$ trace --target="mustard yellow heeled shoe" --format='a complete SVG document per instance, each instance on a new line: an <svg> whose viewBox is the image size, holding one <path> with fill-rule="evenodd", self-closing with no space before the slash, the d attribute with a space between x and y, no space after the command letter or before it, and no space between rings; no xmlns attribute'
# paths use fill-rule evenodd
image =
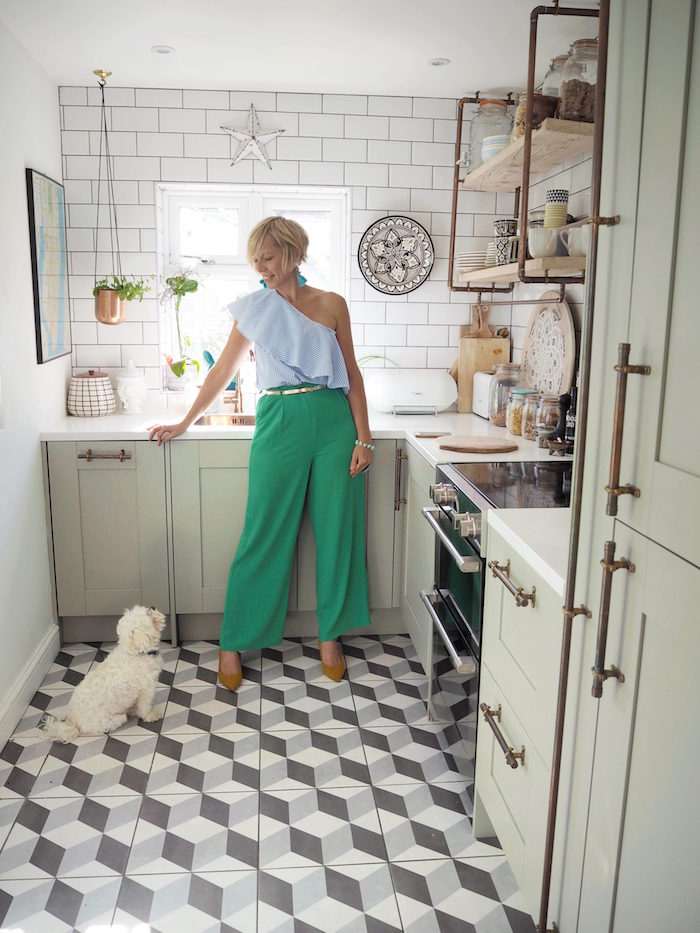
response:
<svg viewBox="0 0 700 933"><path fill-rule="evenodd" d="M242 681L243 677L242 671L237 674L224 674L221 669L221 649L219 652L219 657L218 680L221 685L233 692L237 691Z"/></svg>
<svg viewBox="0 0 700 933"><path fill-rule="evenodd" d="M343 658L338 664L332 665L325 664L322 660L322 671L324 675L335 682L339 682L342 680L346 670L346 665ZM320 652L320 641L318 642L319 648L319 654Z"/></svg>

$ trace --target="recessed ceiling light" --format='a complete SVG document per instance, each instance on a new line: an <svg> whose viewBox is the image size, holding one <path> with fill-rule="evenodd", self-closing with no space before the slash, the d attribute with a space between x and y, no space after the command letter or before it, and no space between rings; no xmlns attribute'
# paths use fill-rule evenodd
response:
<svg viewBox="0 0 700 933"><path fill-rule="evenodd" d="M155 45L151 47L151 51L158 54L164 55L168 55L173 53L177 50L173 47L165 45Z"/></svg>
<svg viewBox="0 0 700 933"><path fill-rule="evenodd" d="M438 67L449 65L451 63L451 59L439 57L437 58L431 59L428 63L433 66Z"/></svg>

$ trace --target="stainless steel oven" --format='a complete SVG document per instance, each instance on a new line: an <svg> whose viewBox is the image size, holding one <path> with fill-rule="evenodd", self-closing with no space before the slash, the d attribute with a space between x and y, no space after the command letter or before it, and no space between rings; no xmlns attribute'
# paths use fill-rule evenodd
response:
<svg viewBox="0 0 700 933"><path fill-rule="evenodd" d="M571 474L571 462L546 460L530 462L469 463L437 466L436 481L428 490L435 506L422 509L423 516L435 532L435 580L432 590L421 592L421 597L432 619L436 641L444 648L444 655L437 652L430 678L428 704L431 717L436 715L433 703L436 685L445 693L439 679L447 672L463 675L460 687L451 685L454 719L468 730L471 738L475 743L479 669L481 653L485 575L485 554L482 550L482 534L490 508L561 507L569 505Z"/></svg>

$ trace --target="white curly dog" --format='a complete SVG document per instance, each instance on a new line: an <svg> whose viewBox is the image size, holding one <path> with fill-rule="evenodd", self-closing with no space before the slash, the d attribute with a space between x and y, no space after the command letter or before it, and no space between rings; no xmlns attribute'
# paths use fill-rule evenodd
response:
<svg viewBox="0 0 700 933"><path fill-rule="evenodd" d="M48 738L65 743L69 742L81 734L98 734L112 732L122 725L131 714L148 723L161 719L163 711L154 711L153 700L163 662L159 650L160 636L165 624L165 616L153 607L136 606L126 611L117 624L118 643L106 659L87 674L84 679L75 689L68 706L66 719L61 720L49 715L40 727Z"/></svg>

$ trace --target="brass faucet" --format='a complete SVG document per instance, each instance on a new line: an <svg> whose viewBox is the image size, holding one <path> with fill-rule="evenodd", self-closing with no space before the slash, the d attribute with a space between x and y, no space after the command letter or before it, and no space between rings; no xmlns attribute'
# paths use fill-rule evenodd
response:
<svg viewBox="0 0 700 933"><path fill-rule="evenodd" d="M242 394L240 386L240 368L235 375L235 388L232 393L224 394L223 401L225 405L232 405L235 413L242 413Z"/></svg>

